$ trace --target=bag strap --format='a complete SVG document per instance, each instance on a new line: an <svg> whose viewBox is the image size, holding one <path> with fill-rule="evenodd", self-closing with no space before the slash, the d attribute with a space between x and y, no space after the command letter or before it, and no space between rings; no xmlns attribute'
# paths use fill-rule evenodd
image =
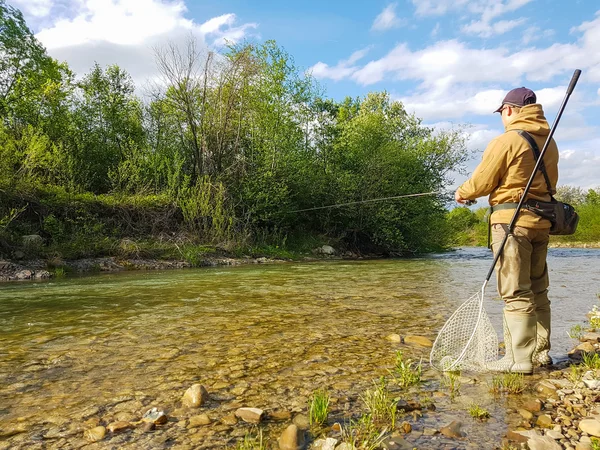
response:
<svg viewBox="0 0 600 450"><path fill-rule="evenodd" d="M539 147L535 141L530 134L523 130L517 130L520 135L528 142L533 152L535 161L539 160L540 154ZM551 183L547 174L544 162L542 160L540 165L540 169L544 177L550 197L553 199Z"/></svg>

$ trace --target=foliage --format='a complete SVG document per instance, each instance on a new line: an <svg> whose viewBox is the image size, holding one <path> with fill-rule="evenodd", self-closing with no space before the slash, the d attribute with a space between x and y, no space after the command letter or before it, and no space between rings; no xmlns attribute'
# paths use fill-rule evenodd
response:
<svg viewBox="0 0 600 450"><path fill-rule="evenodd" d="M67 65L51 59L27 26L20 11L0 1L0 193L12 209L28 207L11 226L12 234L1 247L14 250L20 234L44 233L48 244L72 256L106 254L117 250L122 239L156 237L164 233L193 236L192 243L263 249L267 252L287 251L288 236L308 236L305 241L337 242L340 248L391 255L443 250L449 246L444 196L438 194L307 212L296 212L310 207L429 192L441 192L450 181L449 173L460 169L468 156L461 130L439 131L425 126L385 92L370 93L363 98L328 100L313 78L297 69L291 56L274 42L233 45L223 55L205 51L191 37L184 47L169 45L155 48L156 61L163 81L149 90L149 96L142 101L128 72L115 65L93 67L76 78Z"/></svg>
<svg viewBox="0 0 600 450"><path fill-rule="evenodd" d="M329 407L330 397L328 393L324 390L316 390L313 394L309 402L309 421L312 426L322 426L327 420L329 412Z"/></svg>
<svg viewBox="0 0 600 450"><path fill-rule="evenodd" d="M365 405L373 421L379 424L389 424L393 430L395 425L397 410L397 402L392 396L386 387L385 378L382 376L379 382L375 382L373 388L366 390L360 398Z"/></svg>
<svg viewBox="0 0 600 450"><path fill-rule="evenodd" d="M578 340L583 336L583 328L581 324L577 324L572 326L569 332L567 333L570 338Z"/></svg>
<svg viewBox="0 0 600 450"><path fill-rule="evenodd" d="M600 355L597 353L583 353L582 358L582 366L589 370L596 370L600 369Z"/></svg>
<svg viewBox="0 0 600 450"><path fill-rule="evenodd" d="M396 356L395 365L392 371L390 372L396 383L402 388L406 388L419 383L421 381L422 367L421 361L417 362L410 359L405 360L402 351L397 351Z"/></svg>
<svg viewBox="0 0 600 450"><path fill-rule="evenodd" d="M524 375L517 373L507 373L500 375L494 376L491 381L490 392L497 394L505 393L508 394L518 394L522 393L525 389Z"/></svg>
<svg viewBox="0 0 600 450"><path fill-rule="evenodd" d="M469 407L469 413L474 419L479 420L484 420L489 418L490 416L489 412L481 407L475 403L472 403Z"/></svg>
<svg viewBox="0 0 600 450"><path fill-rule="evenodd" d="M267 450L267 445L263 438L263 430L259 428L256 434L249 432L245 435L242 441L237 443L237 445L233 448L236 450Z"/></svg>
<svg viewBox="0 0 600 450"><path fill-rule="evenodd" d="M373 417L369 414L365 414L355 421L350 421L349 425L342 428L342 441L345 443L350 444L351 448L367 450L374 450L379 448L387 436L387 428L382 429L375 424Z"/></svg>
<svg viewBox="0 0 600 450"><path fill-rule="evenodd" d="M460 394L461 381L460 380L460 372L456 371L448 371L443 373L442 383L448 388L450 394L450 398L453 399Z"/></svg>

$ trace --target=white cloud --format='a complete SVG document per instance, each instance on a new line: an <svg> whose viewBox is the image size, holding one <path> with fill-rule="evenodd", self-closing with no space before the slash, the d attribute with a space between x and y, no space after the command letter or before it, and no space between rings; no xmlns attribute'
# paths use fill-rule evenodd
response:
<svg viewBox="0 0 600 450"><path fill-rule="evenodd" d="M372 26L372 30L382 31L401 26L406 22L397 17L396 12L397 3L393 3L384 8L384 9L376 18Z"/></svg>
<svg viewBox="0 0 600 450"><path fill-rule="evenodd" d="M322 62L318 62L306 71L310 73L315 77L322 79L330 79L336 81L346 78L352 75L358 68L355 63L362 59L369 51L371 47L369 47L356 51L347 59L338 62L336 66L331 67Z"/></svg>
<svg viewBox="0 0 600 450"><path fill-rule="evenodd" d="M54 0L13 0L9 3L18 8L26 14L35 17L42 17L48 15L54 5Z"/></svg>
<svg viewBox="0 0 600 450"><path fill-rule="evenodd" d="M130 73L139 87L145 80L155 78L157 74L153 51L153 47L169 42L179 45L183 43L191 36L195 37L203 48L222 46L225 42L237 42L245 38L258 25L252 22L236 26L237 19L235 14L227 14L210 19L203 23L197 23L185 17L186 7L183 0L55 0L52 7L70 10L68 15L54 13L45 19L36 36L48 50L49 54L59 60L65 60L76 73L81 74L89 71L95 61L102 65L117 64Z"/></svg>
<svg viewBox="0 0 600 450"><path fill-rule="evenodd" d="M482 20L478 21L474 21L462 27L461 30L467 34L474 34L485 38L497 35L501 35L517 27L527 21L523 18L515 20L502 20L494 23L486 22Z"/></svg>

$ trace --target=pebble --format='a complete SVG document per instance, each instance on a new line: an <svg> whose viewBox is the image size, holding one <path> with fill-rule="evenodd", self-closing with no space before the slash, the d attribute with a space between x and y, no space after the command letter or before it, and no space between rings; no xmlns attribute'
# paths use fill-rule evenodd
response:
<svg viewBox="0 0 600 450"><path fill-rule="evenodd" d="M421 336L415 336L409 335L404 338L404 343L407 344L412 344L425 347L429 347L429 348L433 347L433 342L429 339L425 337Z"/></svg>
<svg viewBox="0 0 600 450"><path fill-rule="evenodd" d="M299 450L303 448L305 444L304 437L304 432L295 425L291 424L284 430L281 436L278 441L279 447L280 450Z"/></svg>
<svg viewBox="0 0 600 450"><path fill-rule="evenodd" d="M585 419L580 421L579 425L579 429L584 432L592 436L600 437L600 421L593 419Z"/></svg>
<svg viewBox="0 0 600 450"><path fill-rule="evenodd" d="M253 424L257 424L260 423L264 415L264 411L260 409L256 408L251 408L243 407L245 408L240 408L235 411L235 416L241 419L245 422Z"/></svg>
<svg viewBox="0 0 600 450"><path fill-rule="evenodd" d="M538 436L540 437L535 437L528 440L527 443L529 450L562 450L562 448L555 440L548 436Z"/></svg>
<svg viewBox="0 0 600 450"><path fill-rule="evenodd" d="M183 406L193 408L197 408L201 406L207 401L209 396L207 391L203 385L199 384L194 384L186 391L182 398L182 402Z"/></svg>
<svg viewBox="0 0 600 450"><path fill-rule="evenodd" d="M522 409L518 409L519 414L525 419L527 420L531 420L533 417L533 413L527 410L528 409L520 408Z"/></svg>
<svg viewBox="0 0 600 450"><path fill-rule="evenodd" d="M454 438L460 438L464 436L464 434L461 430L462 422L458 421L452 421L450 424L440 429L440 433L447 437Z"/></svg>
<svg viewBox="0 0 600 450"><path fill-rule="evenodd" d="M101 440L105 437L106 433L106 428L103 426L99 426L85 431L84 434L84 438L87 440L91 442L97 442Z"/></svg>
<svg viewBox="0 0 600 450"><path fill-rule="evenodd" d="M536 425L542 428L549 428L553 426L553 422L551 417L549 415L545 414L539 416L536 421Z"/></svg>
<svg viewBox="0 0 600 450"><path fill-rule="evenodd" d="M189 423L188 428L194 428L210 424L212 422L208 415L206 414L202 414L194 416L193 416L189 418Z"/></svg>
<svg viewBox="0 0 600 450"><path fill-rule="evenodd" d="M116 433L132 428L132 425L128 422L122 421L118 421L112 423L107 426L108 431L112 433Z"/></svg>

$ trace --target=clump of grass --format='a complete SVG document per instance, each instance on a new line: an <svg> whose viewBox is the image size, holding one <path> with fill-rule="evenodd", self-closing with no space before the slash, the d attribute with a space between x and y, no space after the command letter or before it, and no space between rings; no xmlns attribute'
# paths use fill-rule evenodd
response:
<svg viewBox="0 0 600 450"><path fill-rule="evenodd" d="M236 450L266 450L267 448L266 443L263 438L263 430L259 429L255 435L249 432L244 437L243 441L237 443L236 447L233 448Z"/></svg>
<svg viewBox="0 0 600 450"><path fill-rule="evenodd" d="M422 361L416 362L410 359L405 360L402 351L397 351L396 356L395 365L392 371L390 372L396 383L402 388L406 388L419 383L421 381L422 369Z"/></svg>
<svg viewBox="0 0 600 450"><path fill-rule="evenodd" d="M469 414L475 419L480 420L484 420L489 418L490 416L489 412L481 407L475 403L472 403L469 408Z"/></svg>
<svg viewBox="0 0 600 450"><path fill-rule="evenodd" d="M567 379L574 384L578 384L581 380L583 376L584 372L584 367L579 365L570 365L570 370L567 375Z"/></svg>
<svg viewBox="0 0 600 450"><path fill-rule="evenodd" d="M590 318L590 326L595 330L599 329L600 327L600 317L595 316Z"/></svg>
<svg viewBox="0 0 600 450"><path fill-rule="evenodd" d="M600 369L600 355L597 353L583 353L582 360L582 366L589 370L596 370Z"/></svg>
<svg viewBox="0 0 600 450"><path fill-rule="evenodd" d="M66 276L66 271L64 267L56 267L53 272L55 278L62 278Z"/></svg>
<svg viewBox="0 0 600 450"><path fill-rule="evenodd" d="M522 393L525 389L524 377L523 374L515 373L508 373L493 377L490 388L490 392L496 394L506 393L507 394L518 394Z"/></svg>
<svg viewBox="0 0 600 450"><path fill-rule="evenodd" d="M569 332L567 333L570 338L578 340L583 336L583 330L584 332L582 325L578 324L572 326Z"/></svg>
<svg viewBox="0 0 600 450"><path fill-rule="evenodd" d="M324 390L316 390L313 394L309 402L309 421L312 426L320 426L324 424L327 420L329 412L330 395Z"/></svg>
<svg viewBox="0 0 600 450"><path fill-rule="evenodd" d="M460 379L460 371L449 371L443 373L442 383L449 389L451 400L455 397L460 394L460 388L461 384Z"/></svg>
<svg viewBox="0 0 600 450"><path fill-rule="evenodd" d="M372 420L378 423L389 423L393 429L395 426L397 410L397 401L392 396L386 387L385 382L385 378L381 377L379 381L374 383L373 389L369 389L360 397L367 409Z"/></svg>
<svg viewBox="0 0 600 450"><path fill-rule="evenodd" d="M593 437L591 437L591 446L592 450L600 450L600 439Z"/></svg>
<svg viewBox="0 0 600 450"><path fill-rule="evenodd" d="M351 448L366 450L372 450L379 449L387 435L387 428L380 429L375 423L371 414L365 414L356 421L350 421L350 424L346 427L342 427L342 441L345 443L350 444Z"/></svg>

